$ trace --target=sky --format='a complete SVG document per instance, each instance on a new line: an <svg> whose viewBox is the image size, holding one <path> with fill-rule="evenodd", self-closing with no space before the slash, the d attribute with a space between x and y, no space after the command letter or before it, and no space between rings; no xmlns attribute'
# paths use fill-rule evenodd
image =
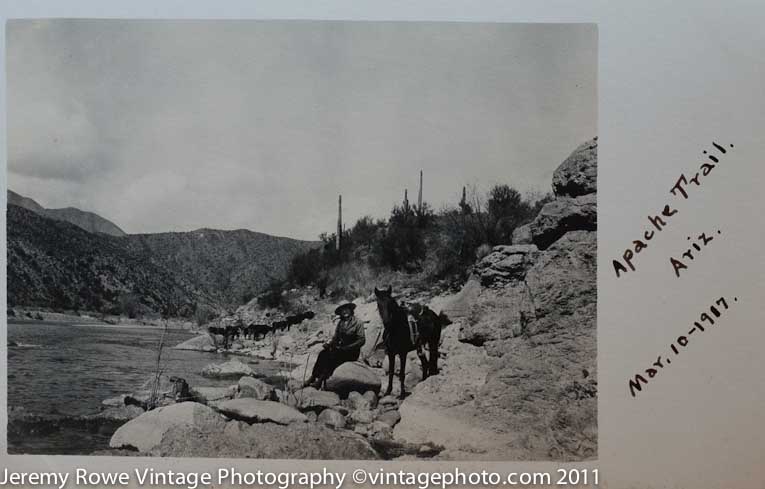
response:
<svg viewBox="0 0 765 489"><path fill-rule="evenodd" d="M408 188L410 201L416 200L420 169L424 172L424 200L437 209L458 203L464 184L485 191L493 184L506 183L524 193L549 191L553 171L579 144L597 135L597 30L593 24L496 24L389 22L42 20L11 20L7 25L8 187L50 208L73 206L100 214L131 234L201 229L244 229L308 240L336 228L338 194L343 194L343 219L349 226L361 216L386 217Z"/></svg>

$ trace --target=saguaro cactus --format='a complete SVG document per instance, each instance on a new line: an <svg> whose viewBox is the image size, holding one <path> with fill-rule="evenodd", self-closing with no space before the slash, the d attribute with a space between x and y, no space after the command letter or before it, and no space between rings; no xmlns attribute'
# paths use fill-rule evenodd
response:
<svg viewBox="0 0 765 489"><path fill-rule="evenodd" d="M338 200L338 220L337 224L336 243L336 250L339 251L341 246L341 237L343 228L342 223L342 197L343 196L339 195Z"/></svg>
<svg viewBox="0 0 765 489"><path fill-rule="evenodd" d="M417 209L420 214L423 210L422 203L423 181L423 172L421 169L420 174L419 186L418 201L418 205Z"/></svg>

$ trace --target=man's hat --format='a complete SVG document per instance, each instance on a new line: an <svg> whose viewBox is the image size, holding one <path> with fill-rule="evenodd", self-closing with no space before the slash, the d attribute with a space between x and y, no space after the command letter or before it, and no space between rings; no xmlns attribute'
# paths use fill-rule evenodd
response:
<svg viewBox="0 0 765 489"><path fill-rule="evenodd" d="M334 311L336 315L340 315L341 314L343 310L347 309L351 311L352 313L355 309L357 304L351 303L346 303L337 307Z"/></svg>

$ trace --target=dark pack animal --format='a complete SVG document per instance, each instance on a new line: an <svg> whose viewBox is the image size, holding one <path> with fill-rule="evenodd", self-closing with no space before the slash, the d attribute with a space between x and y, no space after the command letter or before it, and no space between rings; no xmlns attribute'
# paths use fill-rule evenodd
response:
<svg viewBox="0 0 765 489"><path fill-rule="evenodd" d="M240 334L240 327L229 325L224 327L216 327L214 326L208 327L208 333L214 336L219 335L223 336L223 348L228 349L232 340L238 338Z"/></svg>
<svg viewBox="0 0 765 489"><path fill-rule="evenodd" d="M247 335L251 337L254 340L259 339L263 339L268 333L272 331L270 326L266 324L250 324L247 329Z"/></svg>
<svg viewBox="0 0 765 489"><path fill-rule="evenodd" d="M399 305L392 296L392 287L382 290L375 288L375 293L378 309L384 328L383 341L389 364L388 379L388 385L384 395L389 395L392 390L396 355L400 360L400 369L399 374L401 391L399 398L403 399L405 395L406 356L409 351L416 351L421 363L424 381L428 376L438 374L438 352L442 327L451 323L446 315L442 313L438 315L425 306L414 304L408 309ZM410 317L415 324L410 327ZM427 356L425 352L426 346L428 351Z"/></svg>

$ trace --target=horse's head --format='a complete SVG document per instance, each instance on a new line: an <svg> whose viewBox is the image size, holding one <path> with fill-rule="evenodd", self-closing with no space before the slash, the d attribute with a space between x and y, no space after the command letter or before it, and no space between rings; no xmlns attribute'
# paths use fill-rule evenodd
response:
<svg viewBox="0 0 765 489"><path fill-rule="evenodd" d="M384 326L390 324L393 318L394 312L397 305L392 296L392 287L390 286L386 289L379 289L375 287L374 291L377 303L379 313L382 319Z"/></svg>

